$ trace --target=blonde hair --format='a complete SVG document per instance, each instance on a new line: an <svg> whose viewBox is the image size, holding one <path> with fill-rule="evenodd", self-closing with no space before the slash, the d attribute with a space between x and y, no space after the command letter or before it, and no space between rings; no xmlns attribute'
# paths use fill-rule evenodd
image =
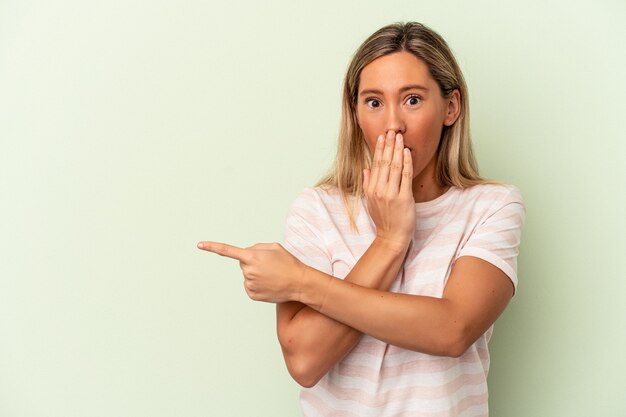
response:
<svg viewBox="0 0 626 417"><path fill-rule="evenodd" d="M426 64L432 77L437 83L444 98L448 98L455 89L460 92L460 114L454 124L443 127L442 136L437 153L436 174L435 178L439 186L453 186L464 188L489 181L482 179L479 175L470 140L468 91L463 75L455 58L444 39L430 28L415 22L391 24L380 29L371 35L358 49L354 55L346 73L343 89L342 108L337 154L332 170L316 184L322 187L335 187L339 190L347 210L351 226L356 229L355 222L356 203L363 195L363 184L362 171L371 165L371 155L356 117L356 109L360 75L365 66L380 57L394 53L404 51L411 53Z"/></svg>

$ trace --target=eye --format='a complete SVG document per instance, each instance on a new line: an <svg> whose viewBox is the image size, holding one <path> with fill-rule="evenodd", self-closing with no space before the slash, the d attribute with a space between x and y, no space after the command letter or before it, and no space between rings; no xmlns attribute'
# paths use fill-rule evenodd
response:
<svg viewBox="0 0 626 417"><path fill-rule="evenodd" d="M367 98L365 102L368 107L373 108L379 108L382 104L379 99L373 98Z"/></svg>
<svg viewBox="0 0 626 417"><path fill-rule="evenodd" d="M407 98L406 103L411 106L415 106L421 103L422 100L421 97L420 97L416 95L412 95Z"/></svg>

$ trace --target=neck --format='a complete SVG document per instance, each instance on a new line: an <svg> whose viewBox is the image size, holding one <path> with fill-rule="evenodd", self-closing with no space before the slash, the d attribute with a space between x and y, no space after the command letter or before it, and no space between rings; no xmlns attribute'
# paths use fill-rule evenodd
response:
<svg viewBox="0 0 626 417"><path fill-rule="evenodd" d="M420 203L433 200L444 194L450 187L448 186L439 186L435 178L435 168L434 157L433 159L420 174L415 177L412 183L412 190L415 202Z"/></svg>
<svg viewBox="0 0 626 417"><path fill-rule="evenodd" d="M412 188L414 199L416 203L420 203L430 201L435 199L439 197L445 193L449 188L449 186L441 186L437 185L433 177L430 181L417 181L417 178L413 181Z"/></svg>

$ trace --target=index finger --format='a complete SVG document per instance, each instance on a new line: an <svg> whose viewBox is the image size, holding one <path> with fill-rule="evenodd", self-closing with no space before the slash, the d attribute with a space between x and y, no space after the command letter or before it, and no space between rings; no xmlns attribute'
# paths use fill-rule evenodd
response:
<svg viewBox="0 0 626 417"><path fill-rule="evenodd" d="M241 261L244 261L247 257L247 249L242 248L224 243L207 241L200 241L197 246L200 249L215 253L221 256L227 257Z"/></svg>
<svg viewBox="0 0 626 417"><path fill-rule="evenodd" d="M412 195L413 168L412 161L412 156L411 151L407 148L403 148L403 163L402 176L400 186L400 191Z"/></svg>

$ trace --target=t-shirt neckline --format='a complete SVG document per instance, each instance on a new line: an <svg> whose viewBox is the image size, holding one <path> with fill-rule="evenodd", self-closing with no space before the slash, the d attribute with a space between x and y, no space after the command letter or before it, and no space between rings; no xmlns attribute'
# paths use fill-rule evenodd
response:
<svg viewBox="0 0 626 417"><path fill-rule="evenodd" d="M415 207L416 211L420 211L432 208L437 206L441 204L451 197L455 190L458 188L454 186L450 186L448 190L444 193L438 197L432 200L424 202L415 203Z"/></svg>

